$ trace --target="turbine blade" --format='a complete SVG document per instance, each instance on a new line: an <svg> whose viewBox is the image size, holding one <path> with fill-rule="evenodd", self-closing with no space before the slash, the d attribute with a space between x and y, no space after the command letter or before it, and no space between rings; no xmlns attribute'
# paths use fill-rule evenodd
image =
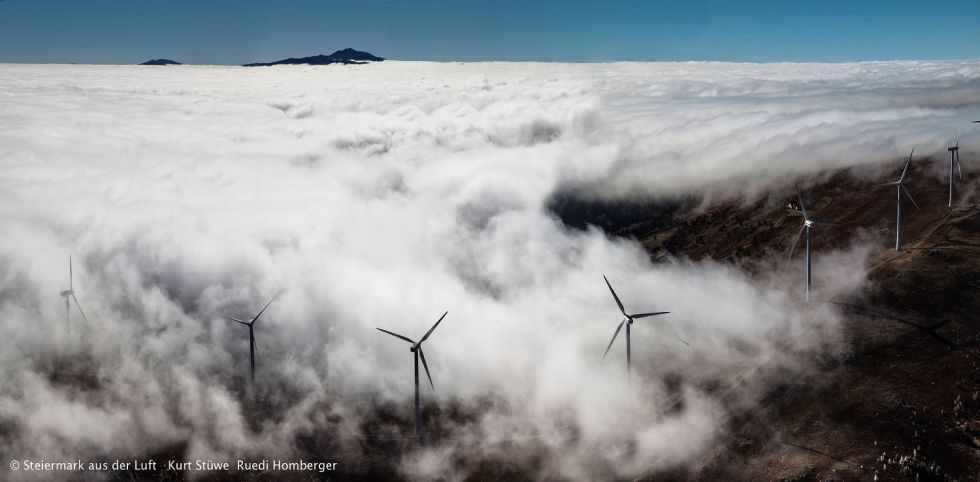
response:
<svg viewBox="0 0 980 482"><path fill-rule="evenodd" d="M380 328L375 328L378 330L396 337L406 341L414 345L415 343L414 341L406 337Z"/></svg>
<svg viewBox="0 0 980 482"><path fill-rule="evenodd" d="M805 220L808 220L807 212L803 201L802 194L798 192L798 198L800 205L800 210Z"/></svg>
<svg viewBox="0 0 980 482"><path fill-rule="evenodd" d="M69 254L69 262L70 282L70 290L73 291L73 277L72 260L70 252Z"/></svg>
<svg viewBox="0 0 980 482"><path fill-rule="evenodd" d="M919 207L914 199L911 195L907 188L903 185L901 187L902 190L907 196L916 208L917 209L919 209Z"/></svg>
<svg viewBox="0 0 980 482"><path fill-rule="evenodd" d="M87 316L85 314L76 296L72 292L71 296L75 303L77 308L85 321L86 322L88 322Z"/></svg>
<svg viewBox="0 0 980 482"><path fill-rule="evenodd" d="M686 341L678 336L674 335L673 337L679 341L687 346L690 346L690 344Z"/></svg>
<svg viewBox="0 0 980 482"><path fill-rule="evenodd" d="M895 186L900 184L900 181L895 181L893 182L889 182L877 184L877 186L881 187L888 186Z"/></svg>
<svg viewBox="0 0 980 482"><path fill-rule="evenodd" d="M902 174L899 181L900 182L904 180L909 166L912 158L912 154L914 153L914 147L911 152L903 169Z"/></svg>
<svg viewBox="0 0 980 482"><path fill-rule="evenodd" d="M429 381L430 381L430 385L434 391L434 386L427 364L426 360L424 356L424 352L422 350L420 346L418 349L420 358Z"/></svg>
<svg viewBox="0 0 980 482"><path fill-rule="evenodd" d="M244 325L248 326L248 323L238 319L219 314L214 314L214 316L217 316L225 319L231 321L237 322Z"/></svg>
<svg viewBox="0 0 980 482"><path fill-rule="evenodd" d="M831 226L835 225L835 223L829 222L819 221L813 220L812 222L811 220L811 224L821 226Z"/></svg>
<svg viewBox="0 0 980 482"><path fill-rule="evenodd" d="M603 274L603 277L608 287L618 306L621 311L624 315L624 316L628 316L626 313L623 305L606 277Z"/></svg>
<svg viewBox="0 0 980 482"><path fill-rule="evenodd" d="M262 309L251 321L251 323L253 323L258 320L258 319L268 307L270 305L276 300L281 293L277 293Z"/></svg>
<svg viewBox="0 0 980 482"><path fill-rule="evenodd" d="M958 169L959 174L959 178L961 181L963 177L961 163L958 158L958 155L956 165Z"/></svg>
<svg viewBox="0 0 980 482"><path fill-rule="evenodd" d="M250 340L252 344L254 347L254 351L256 360L258 361L259 357L259 352L254 334L255 333L250 333Z"/></svg>
<svg viewBox="0 0 980 482"><path fill-rule="evenodd" d="M438 326L448 313L448 311L446 311L428 331L420 340L419 343L426 341L431 334L437 326Z"/></svg>
<svg viewBox="0 0 980 482"><path fill-rule="evenodd" d="M609 351L614 341L618 335L626 321L627 320L623 320L618 326L603 355L603 359L605 358Z"/></svg>
<svg viewBox="0 0 980 482"><path fill-rule="evenodd" d="M793 239L794 240L790 248L787 258L787 265L791 259L796 247L798 244L801 236L806 228L804 224L794 236Z"/></svg>
<svg viewBox="0 0 980 482"><path fill-rule="evenodd" d="M629 314L630 318L636 319L648 317L658 315L664 314L668 314L671 312L652 312L650 313L643 313L630 315Z"/></svg>

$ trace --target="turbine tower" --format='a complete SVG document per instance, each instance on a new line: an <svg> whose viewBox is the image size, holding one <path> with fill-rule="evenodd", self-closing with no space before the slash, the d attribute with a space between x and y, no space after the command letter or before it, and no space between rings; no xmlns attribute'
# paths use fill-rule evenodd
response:
<svg viewBox="0 0 980 482"><path fill-rule="evenodd" d="M806 278L805 299L808 304L810 301L810 292L812 277L812 262L811 250L812 238L811 229L815 226L830 226L834 224L832 223L814 220L810 218L803 201L802 195L798 192L799 208L798 213L802 215L803 219L803 223L799 231L794 235L794 239L788 254L787 262L791 259L794 251L799 242L801 236L805 230L806 236L806 262L805 266Z"/></svg>
<svg viewBox="0 0 980 482"><path fill-rule="evenodd" d="M918 210L919 208L917 204L904 184L907 173L914 150L913 148L906 162L899 180L897 181L887 183L879 184L879 186L897 186L896 231L896 242L895 249L896 251L900 250L901 242L901 220L902 194L904 193Z"/></svg>
<svg viewBox="0 0 980 482"><path fill-rule="evenodd" d="M955 183L954 170L958 170L960 179L962 179L962 169L960 165L960 160L958 150L959 139L957 138L955 145L946 149L950 152L949 188L949 199L948 206L952 208L954 199Z"/></svg>
<svg viewBox="0 0 980 482"><path fill-rule="evenodd" d="M625 324L626 328L626 355L627 375L629 380L631 373L631 343L630 336L631 326L636 319L670 313L668 312L658 312L631 314L627 314L623 305L618 296L605 276L603 277L624 318L617 327L612 338L607 346L603 356L603 360L608 353L613 343Z"/></svg>
<svg viewBox="0 0 980 482"><path fill-rule="evenodd" d="M280 295L276 294L253 318L246 322L239 319L219 314L216 315L227 320L239 323L248 327L249 331L250 357L250 374L252 383L254 383L255 377L255 354L256 346L254 334L254 324L274 300Z"/></svg>
<svg viewBox="0 0 980 482"><path fill-rule="evenodd" d="M422 343L426 341L432 333L445 317L448 313L448 311L443 314L418 342L416 342L409 338L381 328L375 328L378 330L403 340L411 344L410 351L414 356L415 392L415 429L416 437L420 439L421 415L419 375L419 360L421 360L432 389L434 390L434 385L422 349Z"/></svg>
<svg viewBox="0 0 980 482"><path fill-rule="evenodd" d="M73 290L73 275L71 254L69 252L69 289L61 291L60 296L65 299L66 313L66 327L69 338L71 333L70 314L70 302L73 301L82 317L86 323L88 322L87 318L78 301Z"/></svg>

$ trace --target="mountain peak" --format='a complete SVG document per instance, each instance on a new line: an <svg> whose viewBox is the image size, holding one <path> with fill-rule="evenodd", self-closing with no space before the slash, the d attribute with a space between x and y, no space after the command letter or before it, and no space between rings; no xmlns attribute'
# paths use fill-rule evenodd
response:
<svg viewBox="0 0 980 482"><path fill-rule="evenodd" d="M168 59L153 59L146 61L138 65L182 65L181 63Z"/></svg>
<svg viewBox="0 0 980 482"><path fill-rule="evenodd" d="M299 65L326 65L338 63L341 64L361 64L369 62L385 61L385 58L376 56L364 51L359 51L352 48L346 48L341 50L338 50L329 55L322 54L314 56L298 58L289 58L277 61L266 63L257 63L245 64L245 66Z"/></svg>

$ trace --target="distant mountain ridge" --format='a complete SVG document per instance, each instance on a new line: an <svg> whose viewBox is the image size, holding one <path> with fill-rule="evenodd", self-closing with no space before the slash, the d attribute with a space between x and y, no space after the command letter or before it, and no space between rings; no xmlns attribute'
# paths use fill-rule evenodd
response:
<svg viewBox="0 0 980 482"><path fill-rule="evenodd" d="M172 60L166 59L154 59L146 61L138 65L183 65L180 63Z"/></svg>
<svg viewBox="0 0 980 482"><path fill-rule="evenodd" d="M255 63L245 64L244 66L248 67L282 65L318 65L341 64L363 64L369 62L379 62L387 59L376 56L364 51L360 51L350 48L337 51L329 55L322 54L314 56L299 58L289 58L277 61L266 63Z"/></svg>

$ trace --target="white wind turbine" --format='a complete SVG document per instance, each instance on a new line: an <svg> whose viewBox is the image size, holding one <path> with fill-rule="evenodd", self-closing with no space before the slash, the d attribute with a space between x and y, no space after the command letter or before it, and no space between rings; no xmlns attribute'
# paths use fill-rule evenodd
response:
<svg viewBox="0 0 980 482"><path fill-rule="evenodd" d="M65 299L66 313L66 325L69 338L71 333L70 312L70 302L73 301L82 317L86 323L88 322L87 318L82 309L78 300L73 291L73 274L71 254L69 252L69 289L61 291L60 296Z"/></svg>
<svg viewBox="0 0 980 482"><path fill-rule="evenodd" d="M901 242L901 216L902 212L901 207L902 196L903 192L917 209L919 208L917 204L904 184L914 149L913 148L906 162L899 180L892 182L879 184L879 186L897 186L896 231L896 240L895 251L900 250Z"/></svg>
<svg viewBox="0 0 980 482"><path fill-rule="evenodd" d="M959 138L958 136L955 145L946 149L950 152L949 181L949 195L948 206L951 208L953 204L955 189L955 182L954 171L958 169L959 177L962 181L962 169L960 165L960 159L958 151Z"/></svg>
<svg viewBox="0 0 980 482"><path fill-rule="evenodd" d="M797 245L801 236L805 230L806 236L806 278L805 299L808 304L810 301L810 294L812 275L812 263L811 248L812 240L811 229L815 226L830 226L834 223L819 221L811 219L803 201L802 195L798 192L799 208L798 213L802 215L803 219L803 223L800 229L794 236L794 240L789 252L787 262L791 259Z"/></svg>

